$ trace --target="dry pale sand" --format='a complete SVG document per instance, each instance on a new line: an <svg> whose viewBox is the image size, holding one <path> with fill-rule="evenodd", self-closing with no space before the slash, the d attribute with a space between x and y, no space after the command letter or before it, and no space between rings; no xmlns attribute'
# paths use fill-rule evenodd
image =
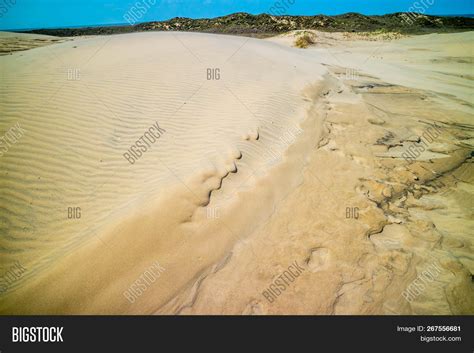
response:
<svg viewBox="0 0 474 353"><path fill-rule="evenodd" d="M473 192L472 55L474 35L470 33L433 35L387 41L364 41L337 34L315 33L320 42L305 50L293 48L294 33L266 40L206 34L172 33L144 33L85 38L1 56L0 136L19 123L25 133L1 155L0 189L1 275L17 261L27 270L0 294L0 313L157 314L453 314L474 313L472 229ZM156 122L164 132L133 165L122 154ZM263 293L295 260L303 270L278 297L268 301ZM401 157L435 121L441 131L416 160L407 162ZM161 267L159 278L147 285L131 303L123 293L156 261ZM407 288L433 265L438 270L409 301L404 298ZM81 207L81 218L68 219L68 207ZM208 69L219 69L220 80L207 80ZM358 208L358 218L347 218L353 208Z"/></svg>

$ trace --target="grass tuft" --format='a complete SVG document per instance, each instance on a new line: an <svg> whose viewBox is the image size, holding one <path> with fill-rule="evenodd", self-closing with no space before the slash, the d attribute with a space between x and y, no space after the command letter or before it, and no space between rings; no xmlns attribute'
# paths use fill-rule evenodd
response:
<svg viewBox="0 0 474 353"><path fill-rule="evenodd" d="M295 41L294 45L299 48L306 48L311 45L316 43L314 34L310 32L303 32Z"/></svg>

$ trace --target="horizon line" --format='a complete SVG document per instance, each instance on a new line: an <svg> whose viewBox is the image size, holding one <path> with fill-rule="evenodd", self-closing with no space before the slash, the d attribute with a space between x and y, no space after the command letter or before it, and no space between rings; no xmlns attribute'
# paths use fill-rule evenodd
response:
<svg viewBox="0 0 474 353"><path fill-rule="evenodd" d="M166 22L175 19L189 19L194 20L215 19L229 16L237 14L245 14L253 16L267 15L277 17L289 16L290 17L315 17L320 16L335 17L350 14L356 14L371 17L384 16L403 13L416 13L421 15L437 17L460 17L469 18L474 17L474 14L470 13L460 14L431 14L412 12L407 11L403 12L397 12L374 15L367 15L357 12L346 12L334 15L328 15L321 13L313 15L288 15L290 14L273 15L265 12L256 14L240 11L221 16L209 17L181 17L177 16L162 20L156 20L137 22L132 25L126 22L122 23L112 23L90 24L86 24L67 26L38 27L22 28L12 28L4 29L0 28L0 31L7 32L17 32L37 30L64 29L77 29L95 27L117 27L122 26L131 27L140 24L158 22Z"/></svg>

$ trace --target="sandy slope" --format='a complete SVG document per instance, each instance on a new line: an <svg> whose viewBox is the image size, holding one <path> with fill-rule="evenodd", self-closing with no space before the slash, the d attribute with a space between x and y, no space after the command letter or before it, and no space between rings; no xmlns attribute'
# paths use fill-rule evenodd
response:
<svg viewBox="0 0 474 353"><path fill-rule="evenodd" d="M271 43L246 38L192 34L151 33L125 35L79 40L11 55L2 59L2 133L18 122L27 133L2 157L2 234L2 260L4 268L17 259L31 270L13 285L19 289L14 298L25 298L23 303L12 302L15 308L62 311L83 309L102 312L137 311L137 306L126 308L122 294L148 263L157 260L169 269L153 292L165 298L224 255L225 251L258 222L260 212L252 212L253 222L232 216L239 227L234 231L208 221L205 208L212 189L218 189L224 177L226 189L215 195L221 208L238 198L237 188L254 183L255 173L268 171L270 162L282 154L303 118L307 104L299 93L308 83L321 81L326 71L322 65L300 57L291 50ZM131 164L123 155L156 121L164 132L140 159ZM81 219L68 219L67 207L81 207ZM207 80L208 68L220 70L220 80ZM38 301L30 302L30 291L45 293ZM64 303L58 302L56 296L66 287L73 292L63 293ZM293 186L291 177L283 189L272 197ZM87 241L88 247L73 251ZM215 231L206 230L204 226L215 227ZM259 211L255 205L247 211ZM66 254L72 255L59 261Z"/></svg>
<svg viewBox="0 0 474 353"><path fill-rule="evenodd" d="M303 53L308 56L319 56L337 80L333 87L319 98L318 111L324 111L326 134L316 149L309 144L310 155L303 182L279 207L268 222L244 243L235 248L231 258L223 269L209 273L199 286L180 301L173 301L157 312L200 313L297 314L465 314L474 312L472 229L474 198L472 157L472 64L467 64L466 51L458 48L467 45L471 50L467 52L472 63L472 33L438 36L434 35L388 43L347 42L321 33L325 45L317 44ZM441 133L415 161L405 161L401 155L435 122L441 126ZM268 296L269 288L295 260L307 268L276 298ZM359 219L347 218L347 208L359 207ZM280 37L271 40L289 45L292 41ZM318 117L310 112L307 124ZM373 56L376 51L384 51L380 56Z"/></svg>
<svg viewBox="0 0 474 353"><path fill-rule="evenodd" d="M62 42L68 40L73 40L68 38L60 38L52 36L32 34L3 32L0 32L0 55L11 55L13 52L29 50L30 49Z"/></svg>
<svg viewBox="0 0 474 353"><path fill-rule="evenodd" d="M472 150L472 63L472 34L434 35L381 43L327 39L326 44L305 50L293 49L279 37L270 41L214 35L174 33L144 33L82 39L1 57L1 135L19 121L26 134L0 158L2 271L18 260L29 270L0 297L0 313L466 313L474 313L472 283L472 165L469 158ZM443 132L415 162L409 164L400 157L434 120L443 126ZM279 297L269 303L262 294L283 271L296 260L305 270ZM122 154L156 122L165 131L133 166ZM165 270L133 304L127 301L123 293L156 260ZM408 301L401 295L418 275L432 263L443 269L415 299ZM68 219L67 207L81 207L81 219ZM206 80L208 68L220 68L220 80ZM360 209L359 219L345 218L348 207ZM457 49L456 43L469 46L471 54Z"/></svg>

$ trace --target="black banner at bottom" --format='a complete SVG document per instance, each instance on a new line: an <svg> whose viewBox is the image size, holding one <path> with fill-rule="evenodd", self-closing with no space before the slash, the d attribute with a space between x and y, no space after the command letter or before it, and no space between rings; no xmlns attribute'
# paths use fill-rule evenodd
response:
<svg viewBox="0 0 474 353"><path fill-rule="evenodd" d="M251 351L261 347L268 351L274 348L296 352L299 348L315 352L402 352L465 352L472 353L474 349L473 327L474 317L470 316L251 316L240 317L230 316L24 316L17 317L4 316L0 318L0 353L33 352L103 352L177 351L191 348L200 351L224 351L228 349L234 350Z"/></svg>

